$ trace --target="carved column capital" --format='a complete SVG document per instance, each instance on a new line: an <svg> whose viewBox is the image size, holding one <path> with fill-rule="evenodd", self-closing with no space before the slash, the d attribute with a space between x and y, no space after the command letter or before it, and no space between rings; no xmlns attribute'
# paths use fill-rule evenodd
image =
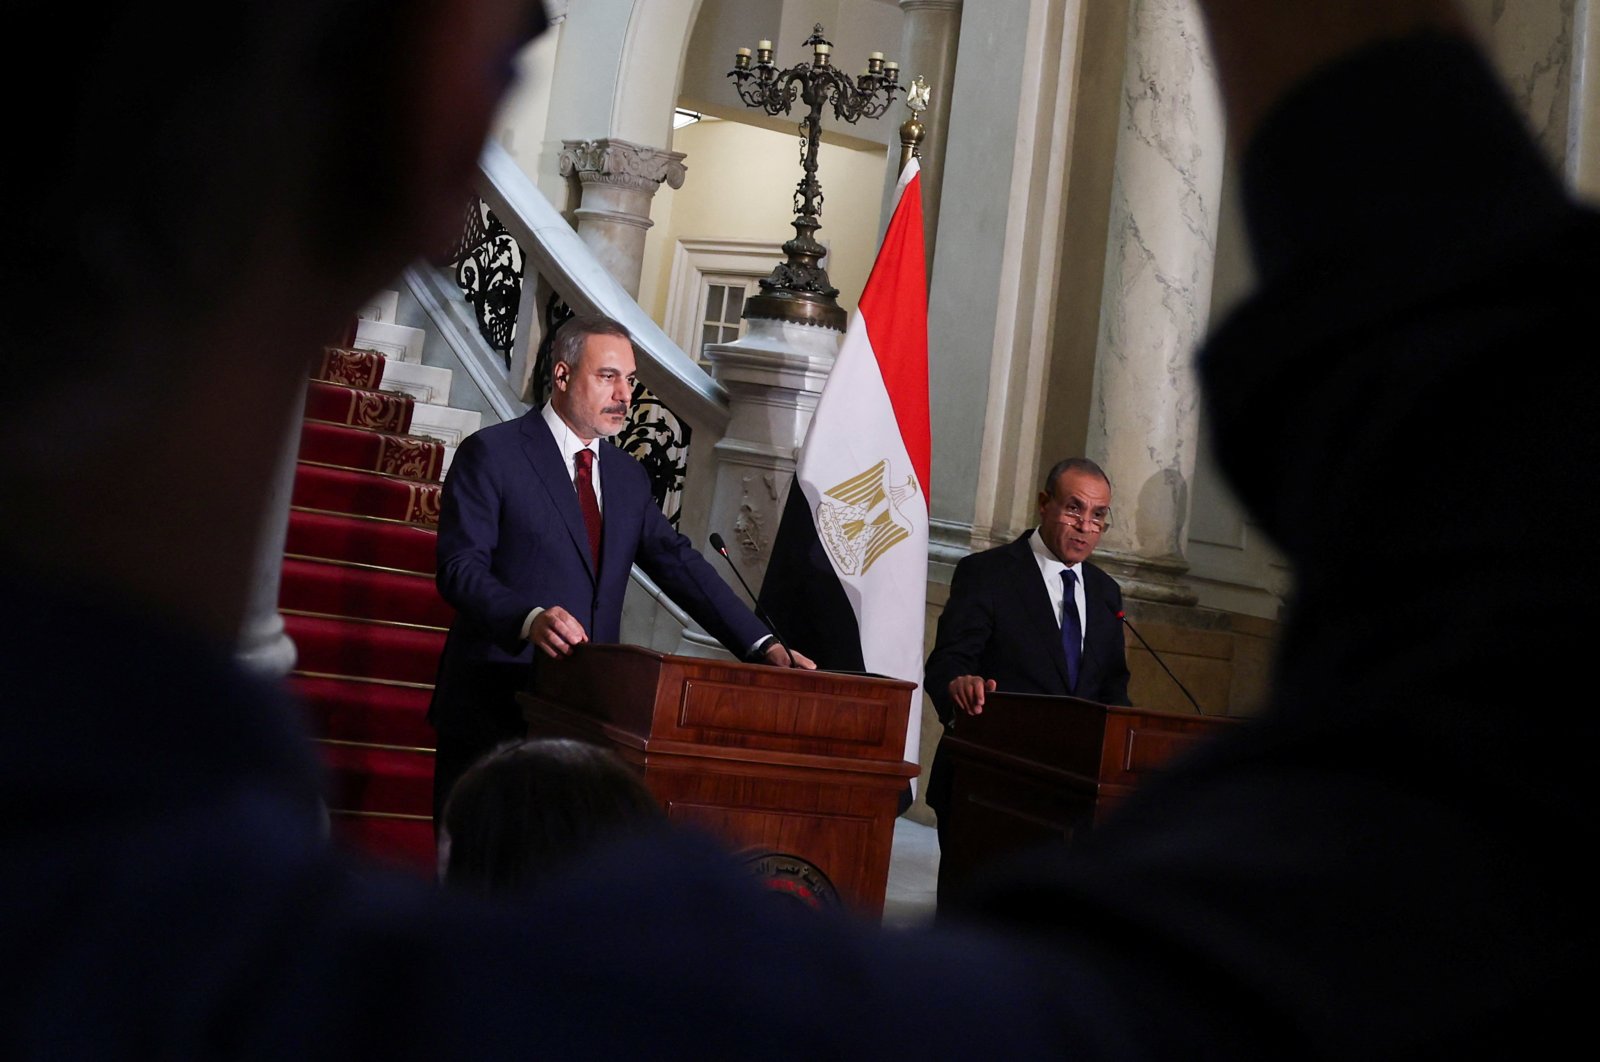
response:
<svg viewBox="0 0 1600 1062"><path fill-rule="evenodd" d="M564 140L558 159L559 172L564 177L576 176L582 184L600 183L616 185L653 194L663 182L673 189L680 188L686 176L685 154L646 146L615 138L601 138L594 140Z"/></svg>

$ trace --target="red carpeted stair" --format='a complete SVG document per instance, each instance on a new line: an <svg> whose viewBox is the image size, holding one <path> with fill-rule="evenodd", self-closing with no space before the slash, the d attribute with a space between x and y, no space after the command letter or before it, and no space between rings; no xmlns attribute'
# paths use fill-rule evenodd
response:
<svg viewBox="0 0 1600 1062"><path fill-rule="evenodd" d="M425 720L438 658L453 613L434 588L435 542L444 448L437 440L408 435L414 403L409 396L380 390L385 359L374 351L329 348L316 369L307 397L279 603L299 657L291 682L308 709L329 773L329 805L336 837L374 855L432 874L435 864L431 814L434 733Z"/></svg>

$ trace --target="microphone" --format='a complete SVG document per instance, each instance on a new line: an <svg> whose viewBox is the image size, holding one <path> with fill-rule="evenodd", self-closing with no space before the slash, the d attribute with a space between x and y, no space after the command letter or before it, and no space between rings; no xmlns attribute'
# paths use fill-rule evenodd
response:
<svg viewBox="0 0 1600 1062"><path fill-rule="evenodd" d="M760 603L757 595L753 592L732 560L728 550L720 534L712 532L709 537L710 545L727 563L753 603L756 616L766 625L776 642L789 653L788 645L775 624Z"/></svg>
<svg viewBox="0 0 1600 1062"><path fill-rule="evenodd" d="M1154 649L1150 645L1126 617L1125 611L1112 608L1109 602L1105 602L1107 609L1113 613L1117 620L1131 631L1143 646L1178 687L1193 707L1197 714L1205 715L1197 701Z"/></svg>

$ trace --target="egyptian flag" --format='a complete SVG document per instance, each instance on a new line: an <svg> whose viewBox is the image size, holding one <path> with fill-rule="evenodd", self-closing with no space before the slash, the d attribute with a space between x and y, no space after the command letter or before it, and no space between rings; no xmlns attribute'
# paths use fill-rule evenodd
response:
<svg viewBox="0 0 1600 1062"><path fill-rule="evenodd" d="M900 177L892 219L808 431L762 587L761 602L785 637L824 668L867 671L919 683L906 738L906 760L918 760L929 522L930 430L927 346L927 307L919 163L913 158Z"/></svg>

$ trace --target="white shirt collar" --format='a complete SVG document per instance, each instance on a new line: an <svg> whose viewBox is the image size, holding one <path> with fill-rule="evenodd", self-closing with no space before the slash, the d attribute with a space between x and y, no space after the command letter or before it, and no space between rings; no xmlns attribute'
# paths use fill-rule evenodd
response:
<svg viewBox="0 0 1600 1062"><path fill-rule="evenodd" d="M1061 571L1069 569L1073 571L1075 577L1081 584L1082 574L1081 562L1068 565L1055 556L1043 542L1040 530L1036 527L1030 536L1029 543L1036 560L1039 564L1042 572L1047 579L1059 580Z"/></svg>
<svg viewBox="0 0 1600 1062"><path fill-rule="evenodd" d="M598 438L585 445L554 409L552 404L547 401L540 412L552 434L569 470L573 467L573 457L579 450L588 449L598 457Z"/></svg>

